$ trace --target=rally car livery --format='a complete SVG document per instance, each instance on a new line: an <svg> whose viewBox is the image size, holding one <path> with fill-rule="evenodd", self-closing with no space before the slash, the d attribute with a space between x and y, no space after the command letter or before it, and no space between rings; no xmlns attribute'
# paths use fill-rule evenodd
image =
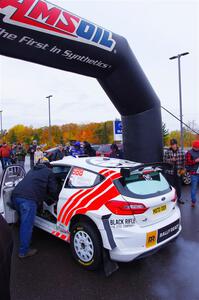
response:
<svg viewBox="0 0 199 300"><path fill-rule="evenodd" d="M84 267L91 270L98 268L101 263L103 251L107 252L112 260L126 262L145 256L157 250L178 236L181 230L180 217L180 211L177 205L175 190L168 183L163 174L163 170L159 164L141 164L123 160L102 157L84 158L66 157L59 161L51 162L52 169L57 181L59 198L58 202L49 203L48 198L38 210L35 225L70 244L73 257ZM13 188L25 175L24 170L18 166L7 167L2 179L0 211L9 223L17 222L17 213L10 207L10 198Z"/></svg>

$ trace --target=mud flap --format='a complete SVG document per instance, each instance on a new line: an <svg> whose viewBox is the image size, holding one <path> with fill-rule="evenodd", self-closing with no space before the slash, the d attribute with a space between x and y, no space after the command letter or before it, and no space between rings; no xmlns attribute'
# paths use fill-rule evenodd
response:
<svg viewBox="0 0 199 300"><path fill-rule="evenodd" d="M109 251L105 249L103 249L103 262L104 272L106 276L107 277L111 276L114 272L118 270L119 268L118 264L116 262L111 260L110 258Z"/></svg>

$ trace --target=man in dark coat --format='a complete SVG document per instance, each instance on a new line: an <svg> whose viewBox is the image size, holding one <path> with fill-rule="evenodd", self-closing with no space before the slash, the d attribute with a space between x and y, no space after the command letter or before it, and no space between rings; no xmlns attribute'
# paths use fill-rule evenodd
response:
<svg viewBox="0 0 199 300"><path fill-rule="evenodd" d="M96 156L96 152L94 148L92 148L92 146L86 141L84 141L84 146L83 144L84 150L84 154L89 155L87 156L92 157Z"/></svg>
<svg viewBox="0 0 199 300"><path fill-rule="evenodd" d="M13 245L12 235L9 227L1 215L0 216L0 299L5 300L9 300L10 298L10 274L11 260Z"/></svg>
<svg viewBox="0 0 199 300"><path fill-rule="evenodd" d="M50 198L52 201L56 202L58 197L57 190L57 185L55 177L50 167L50 163L47 164L39 164L35 166L30 170L22 181L17 185L13 191L12 198L13 204L20 216L20 239L19 258L25 258L34 255L38 251L35 249L30 249L30 245L32 234L33 227L37 209L44 201Z"/></svg>
<svg viewBox="0 0 199 300"><path fill-rule="evenodd" d="M123 159L123 155L122 151L118 148L117 144L113 143L111 146L111 150L110 157L113 158Z"/></svg>
<svg viewBox="0 0 199 300"><path fill-rule="evenodd" d="M30 168L33 168L34 166L34 153L36 152L37 146L37 142L35 139L32 144L32 146L31 144L28 150L29 155L30 153Z"/></svg>

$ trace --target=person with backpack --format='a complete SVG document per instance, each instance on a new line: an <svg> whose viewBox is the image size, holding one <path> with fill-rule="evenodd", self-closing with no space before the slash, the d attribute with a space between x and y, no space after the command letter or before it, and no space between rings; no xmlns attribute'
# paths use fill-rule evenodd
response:
<svg viewBox="0 0 199 300"><path fill-rule="evenodd" d="M191 206L194 208L196 204L197 199L196 197L197 191L199 184L199 140L195 140L192 144L192 149L187 152L186 155L186 165L189 172L191 176Z"/></svg>

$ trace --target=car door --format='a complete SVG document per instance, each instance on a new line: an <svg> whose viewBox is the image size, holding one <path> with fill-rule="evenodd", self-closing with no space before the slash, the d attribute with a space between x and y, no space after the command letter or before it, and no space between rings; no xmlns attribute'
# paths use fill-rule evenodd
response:
<svg viewBox="0 0 199 300"><path fill-rule="evenodd" d="M13 209L11 201L11 195L14 188L25 176L26 174L25 170L20 166L16 166L15 165L7 167L2 176L1 182L0 193L0 212L4 218L5 218L8 223L13 223L17 222L18 216L17 217L17 212Z"/></svg>
<svg viewBox="0 0 199 300"><path fill-rule="evenodd" d="M73 167L70 172L62 190L60 194L58 208L58 218L57 216L58 223L58 227L63 225L67 227L69 224L70 220L75 213L75 212L79 205L81 206L81 198L82 200L81 193L83 197L84 191L91 191L102 179L102 177L98 174L89 170L79 167Z"/></svg>

